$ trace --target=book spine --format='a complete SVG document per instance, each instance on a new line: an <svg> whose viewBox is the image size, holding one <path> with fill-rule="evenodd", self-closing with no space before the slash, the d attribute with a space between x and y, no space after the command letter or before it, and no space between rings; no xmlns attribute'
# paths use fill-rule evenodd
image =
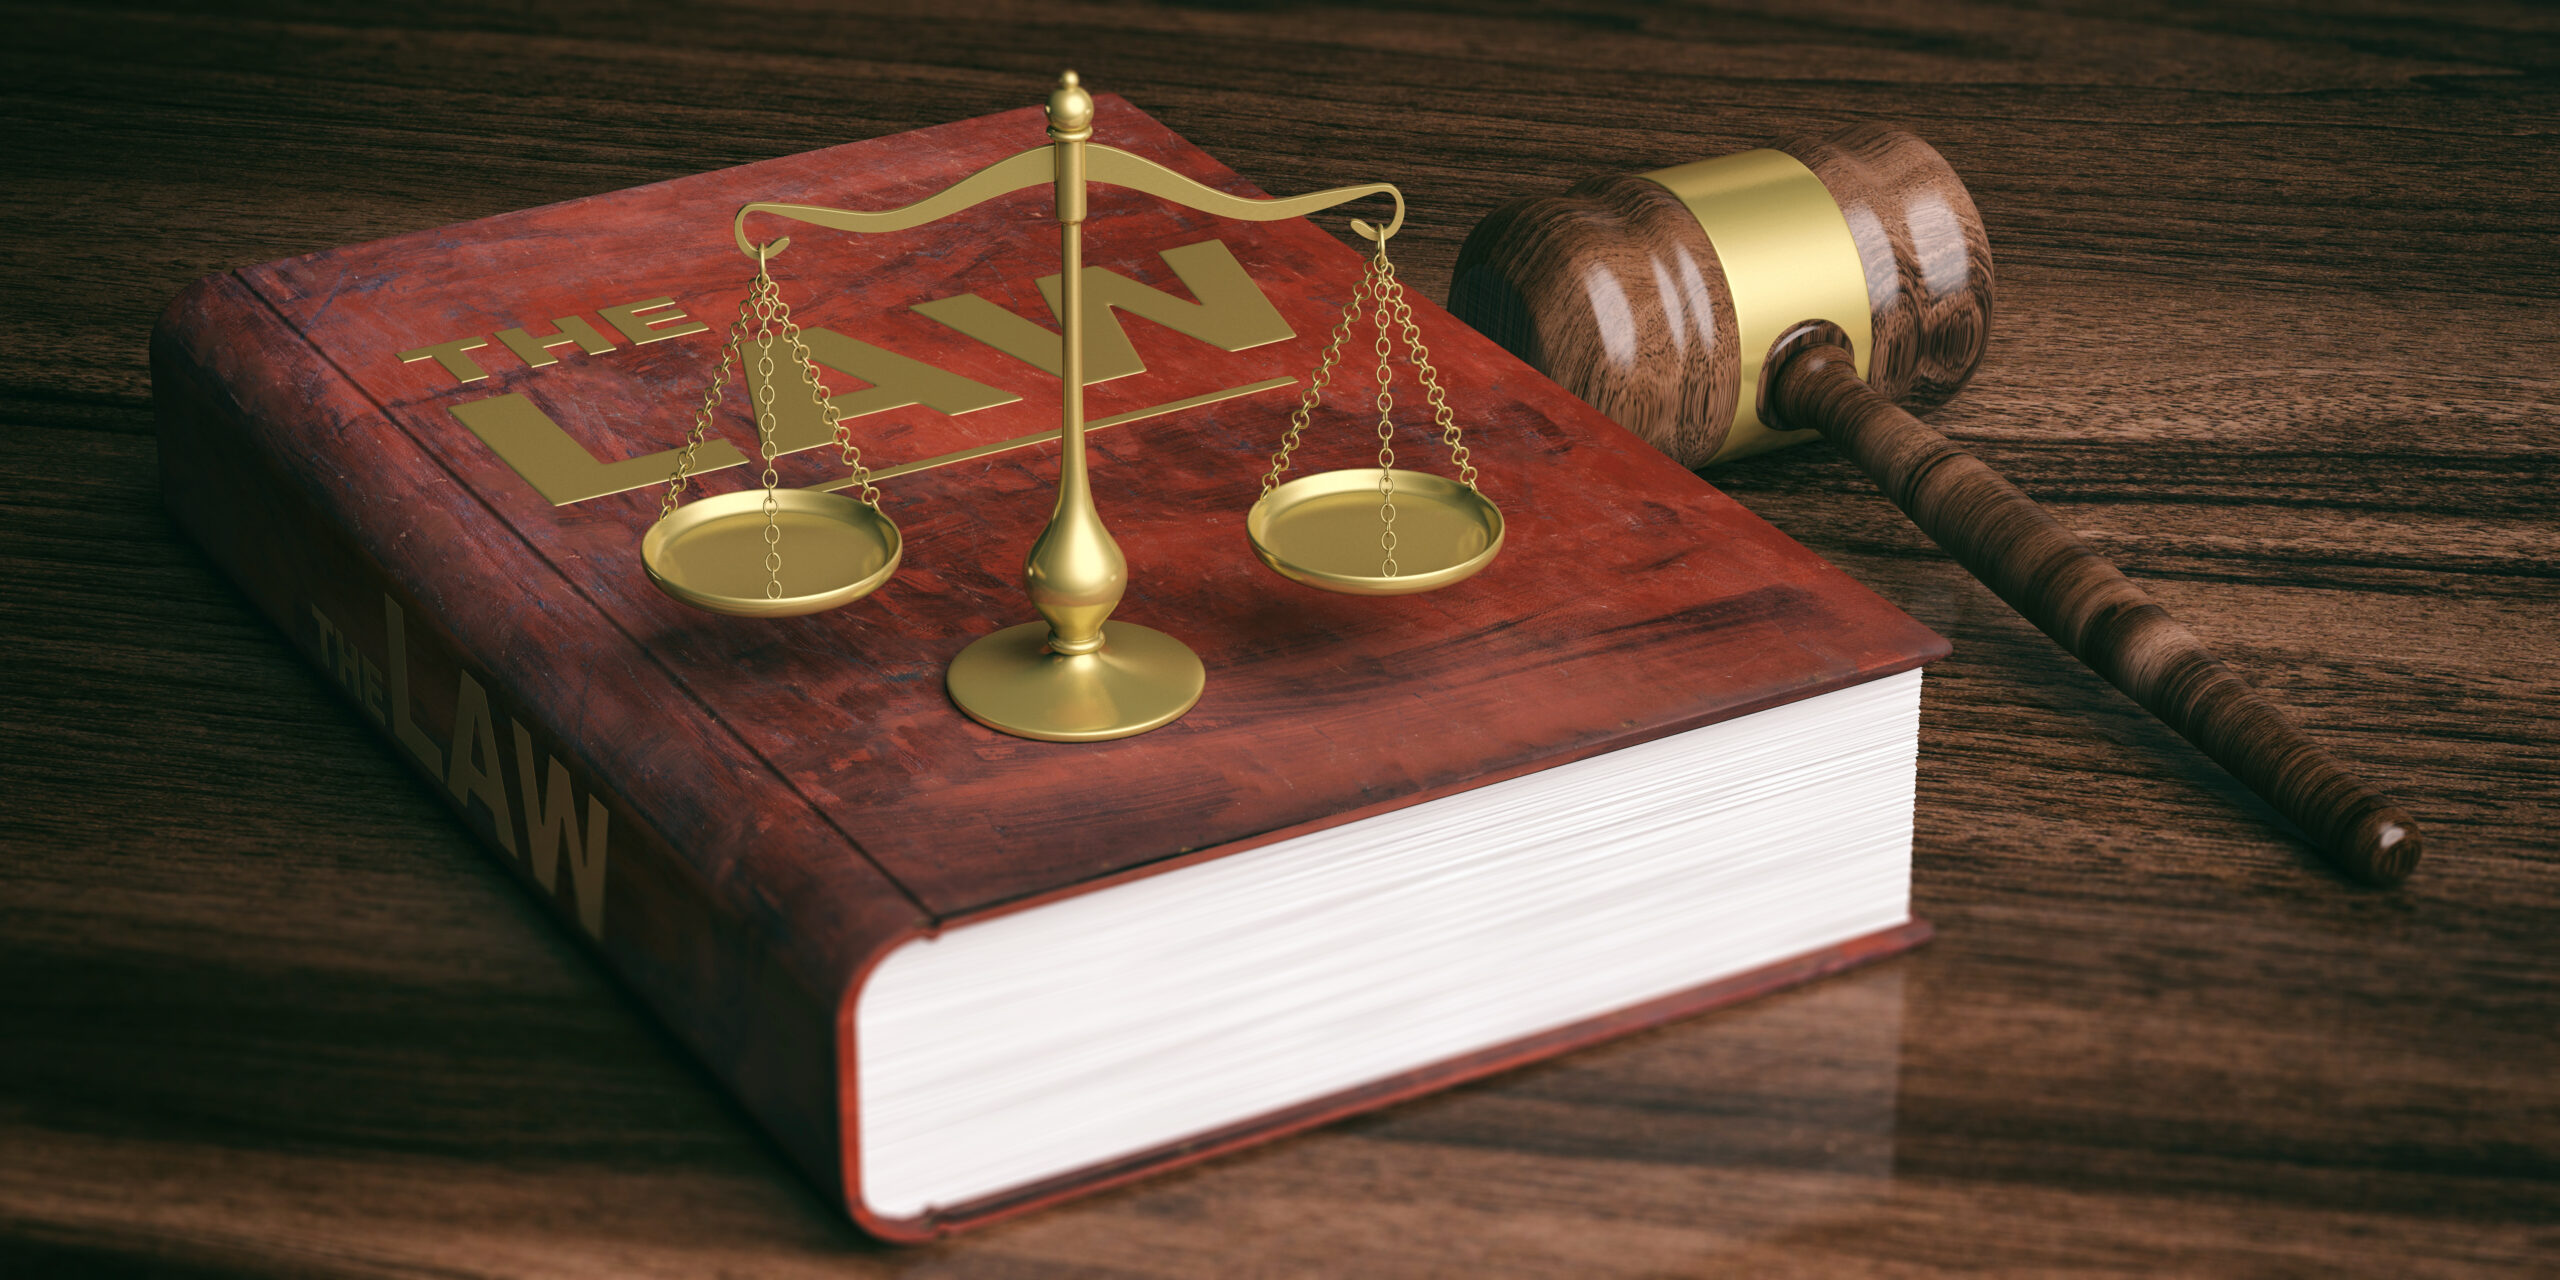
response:
<svg viewBox="0 0 2560 1280"><path fill-rule="evenodd" d="M864 958L915 927L917 912L901 890L844 853L845 840L759 776L760 764L711 728L676 715L646 653L588 616L552 571L464 493L243 283L227 275L201 282L171 306L153 335L151 356L165 502L177 521L493 853L704 1060L820 1186L841 1197L845 1186L838 1022L843 983ZM764 894L790 893L755 850L831 847L857 880L812 890L857 905L833 929L799 930L768 898L739 902L736 885L765 878ZM493 577L523 590L490 592Z"/></svg>

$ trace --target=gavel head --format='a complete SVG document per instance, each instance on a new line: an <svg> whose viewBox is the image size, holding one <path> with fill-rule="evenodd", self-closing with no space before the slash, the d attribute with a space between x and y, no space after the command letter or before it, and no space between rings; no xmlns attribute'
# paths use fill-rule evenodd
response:
<svg viewBox="0 0 2560 1280"><path fill-rule="evenodd" d="M1985 353L1992 307L1992 266L1982 221L1964 186L1934 149L1908 133L1860 125L1824 139L1790 138L1762 149L1642 174L1590 178L1557 196L1518 199L1494 211L1470 234L1457 260L1449 311L1684 464L1695 468L1813 437L1769 422L1763 407L1771 379L1792 351L1817 340L1845 346L1871 387L1918 413L1943 402L1965 383Z"/></svg>

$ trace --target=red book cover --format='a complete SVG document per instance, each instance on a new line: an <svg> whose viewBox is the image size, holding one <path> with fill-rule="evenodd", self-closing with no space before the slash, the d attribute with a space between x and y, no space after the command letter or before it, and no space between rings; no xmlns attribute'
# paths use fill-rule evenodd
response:
<svg viewBox="0 0 2560 1280"><path fill-rule="evenodd" d="M1060 384L1037 358L1056 327L1040 281L1059 272L1049 192L1035 188L916 231L866 238L797 225L773 273L832 374L831 383L906 541L903 567L876 595L824 614L765 620L697 613L653 588L637 551L752 267L730 242L730 216L750 200L886 210L1046 139L1035 107L212 276L171 306L151 349L168 504L184 526L482 836L729 1085L788 1152L876 1235L913 1241L1899 950L1926 933L1918 924L1463 1056L979 1202L909 1218L874 1213L861 1191L855 1003L871 967L905 940L1300 836L1917 668L1945 653L1940 639L1417 295L1415 314L1509 535L1490 568L1449 589L1390 600L1328 594L1277 578L1253 558L1242 524L1363 259L1312 222L1228 222L1118 188L1094 187L1084 261L1131 280L1087 374L1096 497L1130 564L1119 617L1174 634L1202 656L1208 689L1186 718L1133 739L1070 746L1004 737L957 713L942 686L949 659L974 637L1032 618L1019 586L1023 556L1050 513ZM1376 445L1366 362L1355 358L1300 449L1300 471L1367 465ZM1123 100L1101 98L1094 136L1226 192L1262 194ZM1183 331L1185 307L1244 278L1288 337L1208 341ZM717 464L754 445L733 388L704 457ZM833 448L784 455L784 485L839 480ZM1400 438L1402 465L1445 470L1429 430ZM710 493L752 485L752 467L709 471ZM1404 422L1428 424L1410 381L1399 387Z"/></svg>

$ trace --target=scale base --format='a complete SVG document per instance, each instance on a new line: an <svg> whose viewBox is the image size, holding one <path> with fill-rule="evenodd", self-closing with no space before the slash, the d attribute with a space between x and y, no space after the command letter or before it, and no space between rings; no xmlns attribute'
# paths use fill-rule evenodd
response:
<svg viewBox="0 0 2560 1280"><path fill-rule="evenodd" d="M983 636L954 657L945 680L952 700L973 719L1000 732L1043 741L1082 742L1109 740L1145 733L1178 719L1196 703L1205 686L1205 668L1195 653L1170 635L1132 623L1112 621L1103 624L1104 647L1090 655L1060 656L1046 649L1050 628L1046 622L1024 623Z"/></svg>

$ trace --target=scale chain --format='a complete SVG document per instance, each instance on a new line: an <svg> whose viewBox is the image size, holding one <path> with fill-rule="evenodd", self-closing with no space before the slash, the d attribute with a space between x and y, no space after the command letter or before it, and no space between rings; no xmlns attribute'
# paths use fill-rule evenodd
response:
<svg viewBox="0 0 2560 1280"><path fill-rule="evenodd" d="M1470 490L1477 489L1478 474L1397 273L1381 242L1336 323L1321 359L1295 409L1260 489L1266 497L1277 488L1339 363L1349 336L1365 317L1375 325L1374 350L1378 357L1376 398L1381 535L1382 577L1399 577L1396 490L1394 476L1392 369L1394 338L1400 334L1441 440L1458 472L1458 480Z"/></svg>
<svg viewBox="0 0 2560 1280"><path fill-rule="evenodd" d="M747 337L747 323L752 311L754 295L752 291L741 299L738 313L723 346L721 359L711 379L676 467L670 478L658 517L662 521L675 510L687 485L698 454L716 412L721 393L732 371L735 352Z"/></svg>
<svg viewBox="0 0 2560 1280"><path fill-rule="evenodd" d="M1375 405L1380 415L1377 428L1381 533L1380 540L1383 560L1380 577L1398 577L1395 491L1391 384L1392 378L1390 325L1394 278L1381 240L1378 246L1372 293L1377 308L1374 318L1377 335L1373 346L1378 359Z"/></svg>
<svg viewBox="0 0 2560 1280"><path fill-rule="evenodd" d="M753 398L763 470L760 479L764 492L766 597L780 598L778 446L774 406L775 339L787 342L795 369L811 393L815 406L859 489L859 500L878 510L878 490L822 377L789 307L760 257L758 273L743 298L667 489L657 518L665 520L680 502L735 361L752 337L757 349Z"/></svg>
<svg viewBox="0 0 2560 1280"><path fill-rule="evenodd" d="M1363 312L1363 301L1368 295L1374 271L1368 268L1344 308L1316 370L1292 415L1290 424L1262 484L1262 494L1267 495L1279 485L1281 474L1291 466L1291 458L1309 424L1311 413L1319 403L1342 354L1344 345Z"/></svg>
<svg viewBox="0 0 2560 1280"><path fill-rule="evenodd" d="M1477 473L1438 378L1404 292L1391 264L1386 264L1381 254L1381 263L1397 321L1400 326L1443 443L1460 473L1459 480L1471 490L1476 488Z"/></svg>
<svg viewBox="0 0 2560 1280"><path fill-rule="evenodd" d="M879 505L878 492L872 481L870 469L862 458L860 448L853 443L849 427L843 420L796 323L785 304L782 309L782 336L789 342L796 367L810 392L825 426L839 448L841 462L852 474L859 500L877 510Z"/></svg>
<svg viewBox="0 0 2560 1280"><path fill-rule="evenodd" d="M780 299L778 288L767 273L759 272L755 313L759 325L756 337L758 355L754 396L760 455L764 465L760 478L764 493L762 508L766 521L763 537L768 549L764 562L768 575L766 598L779 599L782 593L779 582L781 555L779 549L777 444L774 437L775 419L773 405L776 394L772 378L776 367L773 356L776 312L788 314Z"/></svg>

